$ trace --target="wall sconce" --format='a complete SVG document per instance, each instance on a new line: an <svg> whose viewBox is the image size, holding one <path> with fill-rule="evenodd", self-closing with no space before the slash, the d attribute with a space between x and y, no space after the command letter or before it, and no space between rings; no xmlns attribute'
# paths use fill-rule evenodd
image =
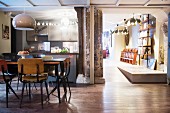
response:
<svg viewBox="0 0 170 113"><path fill-rule="evenodd" d="M18 30L34 30L35 26L36 26L36 22L34 18L33 19L30 15L23 13L21 14L19 14L14 17L12 23L13 27Z"/></svg>

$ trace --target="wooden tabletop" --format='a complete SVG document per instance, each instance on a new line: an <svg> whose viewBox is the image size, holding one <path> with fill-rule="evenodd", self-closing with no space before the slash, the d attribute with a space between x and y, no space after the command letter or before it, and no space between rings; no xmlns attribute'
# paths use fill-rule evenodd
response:
<svg viewBox="0 0 170 113"><path fill-rule="evenodd" d="M62 62L66 59L64 58L58 58L58 59L44 60L44 64L52 64L50 65L60 64L60 62ZM13 65L18 64L17 61L7 61L7 64L12 64Z"/></svg>
<svg viewBox="0 0 170 113"><path fill-rule="evenodd" d="M11 61L7 61L7 64L19 64L17 62Z"/></svg>

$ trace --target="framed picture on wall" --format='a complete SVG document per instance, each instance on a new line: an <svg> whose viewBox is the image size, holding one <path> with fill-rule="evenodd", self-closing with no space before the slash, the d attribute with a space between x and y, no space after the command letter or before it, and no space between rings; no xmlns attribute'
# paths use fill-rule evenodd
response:
<svg viewBox="0 0 170 113"><path fill-rule="evenodd" d="M3 25L2 23L2 39L6 39L5 40L9 39L9 26Z"/></svg>

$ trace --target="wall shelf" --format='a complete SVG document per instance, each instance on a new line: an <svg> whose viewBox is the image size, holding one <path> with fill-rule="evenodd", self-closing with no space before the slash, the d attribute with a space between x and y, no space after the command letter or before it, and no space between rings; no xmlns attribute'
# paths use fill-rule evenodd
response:
<svg viewBox="0 0 170 113"><path fill-rule="evenodd" d="M155 29L155 27L148 27L150 28L140 29L139 32L144 31Z"/></svg>
<svg viewBox="0 0 170 113"><path fill-rule="evenodd" d="M148 14L146 15L142 15L144 20L141 23L141 25L139 31L138 46L138 51L139 51L138 53L140 54L140 58L138 59L145 59L147 60L147 67L149 67L149 66L148 63L149 64L148 60L153 56L152 52L153 52L152 48L153 49L152 45L153 41L153 36L155 35L153 35L155 30L155 26L156 20L152 15Z"/></svg>

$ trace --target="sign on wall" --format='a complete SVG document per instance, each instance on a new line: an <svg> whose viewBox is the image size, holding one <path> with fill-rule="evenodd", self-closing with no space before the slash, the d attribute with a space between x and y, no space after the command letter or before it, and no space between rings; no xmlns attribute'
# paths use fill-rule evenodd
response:
<svg viewBox="0 0 170 113"><path fill-rule="evenodd" d="M6 39L5 40L9 39L9 26L3 25L2 23L2 39Z"/></svg>

